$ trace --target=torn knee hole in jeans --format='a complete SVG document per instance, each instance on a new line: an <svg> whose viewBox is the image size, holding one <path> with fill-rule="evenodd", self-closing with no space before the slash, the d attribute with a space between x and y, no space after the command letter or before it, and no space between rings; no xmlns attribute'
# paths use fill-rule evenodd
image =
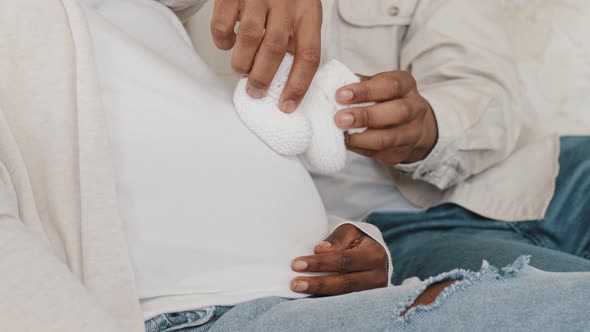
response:
<svg viewBox="0 0 590 332"><path fill-rule="evenodd" d="M422 282L422 286L404 302L399 304L394 313L393 318L406 322L414 316L418 314L428 312L433 310L444 304L448 297L465 290L470 286L483 280L501 280L517 276L523 268L529 264L530 256L521 256L512 264L501 269L501 271L484 260L481 268L479 272L475 272L462 269L458 269L432 277Z"/></svg>
<svg viewBox="0 0 590 332"><path fill-rule="evenodd" d="M414 301L402 314L401 312L401 317L405 317L406 313L410 310L420 305L422 306L426 306L435 302L439 295L448 287L459 281L457 280L447 280L428 286Z"/></svg>

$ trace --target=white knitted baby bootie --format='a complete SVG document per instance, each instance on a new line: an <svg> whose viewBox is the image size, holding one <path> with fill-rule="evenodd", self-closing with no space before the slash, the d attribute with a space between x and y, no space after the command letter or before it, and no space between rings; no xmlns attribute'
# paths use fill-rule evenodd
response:
<svg viewBox="0 0 590 332"><path fill-rule="evenodd" d="M246 92L247 79L246 78L239 81L234 94L234 102L236 110L245 125L276 152L283 155L290 156L298 155L306 151L310 143L312 135L311 131L311 127L308 121L301 112L296 112L289 114L281 112L278 106L279 99L286 82L293 63L293 56L289 55L284 58L272 82L267 95L263 98L258 100L250 97Z"/></svg>
<svg viewBox="0 0 590 332"><path fill-rule="evenodd" d="M346 151L343 130L337 127L334 121L334 117L337 111L352 107L358 107L364 105L341 105L335 101L336 91L343 86L360 82L359 78L340 62L334 60L320 68L306 96L296 111L292 114L283 114L278 107L278 100L288 78L293 61L293 57L287 54L274 79L267 96L259 101L249 97L246 92L246 78L240 81L234 95L234 102L238 113L245 124L277 153L285 155L300 155L301 160L309 171L322 174L328 174L338 172L346 166ZM363 133L367 128L348 130L350 134Z"/></svg>
<svg viewBox="0 0 590 332"><path fill-rule="evenodd" d="M344 86L359 82L360 78L339 61L333 60L321 67L316 75L305 101L299 109L310 121L312 129L312 139L309 147L301 159L304 164L309 171L320 174L330 174L342 170L346 165L346 157L347 153L344 136L345 130L341 129L335 124L334 117L339 110L348 108L352 106L338 104L335 99L337 90ZM348 134L363 133L367 128L347 130ZM353 105L357 107L363 105Z"/></svg>

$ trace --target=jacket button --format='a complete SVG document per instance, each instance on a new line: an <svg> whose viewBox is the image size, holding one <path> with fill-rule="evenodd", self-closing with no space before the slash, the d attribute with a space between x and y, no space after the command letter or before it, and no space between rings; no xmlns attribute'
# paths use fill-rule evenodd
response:
<svg viewBox="0 0 590 332"><path fill-rule="evenodd" d="M399 7L394 5L394 6L389 7L388 12L389 15L393 17L394 17L399 15L400 11Z"/></svg>

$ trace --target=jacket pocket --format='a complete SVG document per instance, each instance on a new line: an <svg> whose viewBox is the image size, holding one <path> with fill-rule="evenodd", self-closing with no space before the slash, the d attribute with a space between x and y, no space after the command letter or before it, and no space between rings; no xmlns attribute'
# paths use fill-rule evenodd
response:
<svg viewBox="0 0 590 332"><path fill-rule="evenodd" d="M339 21L338 26L340 59L357 72L370 75L380 72L399 69L399 59L400 47L413 16L419 0L338 0L338 7Z"/></svg>
<svg viewBox="0 0 590 332"><path fill-rule="evenodd" d="M339 12L343 20L352 25L360 27L390 26L395 25L404 26L409 25L418 2L418 0L365 0L361 1L357 0L338 0Z"/></svg>

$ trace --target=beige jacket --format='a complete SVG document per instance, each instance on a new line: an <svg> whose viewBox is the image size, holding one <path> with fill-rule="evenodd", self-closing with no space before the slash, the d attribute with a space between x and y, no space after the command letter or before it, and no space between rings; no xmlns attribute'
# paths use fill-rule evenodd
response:
<svg viewBox="0 0 590 332"><path fill-rule="evenodd" d="M495 219L507 221L535 220L543 217L552 198L558 169L559 142L557 137L540 131L534 114L523 100L510 45L503 24L505 15L498 1L475 0L324 0L323 59L340 59L357 73L370 74L397 69L410 71L416 79L421 93L431 103L438 122L440 138L435 148L428 158L416 167L397 167L392 170L394 180L403 194L416 205L427 208L444 203L455 203L479 214ZM216 51L210 41L208 25L212 5L208 5L188 24L197 50L231 85L233 80L229 63L229 55Z"/></svg>

